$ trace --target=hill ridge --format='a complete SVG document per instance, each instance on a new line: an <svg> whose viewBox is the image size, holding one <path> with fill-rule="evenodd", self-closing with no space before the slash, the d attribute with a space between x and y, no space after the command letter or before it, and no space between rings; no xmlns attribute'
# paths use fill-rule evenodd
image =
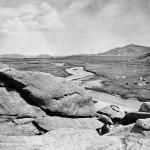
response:
<svg viewBox="0 0 150 150"><path fill-rule="evenodd" d="M107 51L103 53L99 53L99 55L119 55L117 56L124 55L139 55L143 54L150 53L150 47L137 45L132 44L128 44L130 45L127 45L123 47L118 47Z"/></svg>

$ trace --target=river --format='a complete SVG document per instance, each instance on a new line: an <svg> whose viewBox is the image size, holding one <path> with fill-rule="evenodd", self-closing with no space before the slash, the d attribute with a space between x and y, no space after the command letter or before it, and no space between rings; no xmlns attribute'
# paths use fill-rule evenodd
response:
<svg viewBox="0 0 150 150"><path fill-rule="evenodd" d="M94 75L93 73L87 72L83 70L83 67L76 67L68 69L65 70L69 73L73 75L70 76L65 78L68 80L73 80L80 79L86 77L90 77Z"/></svg>
<svg viewBox="0 0 150 150"><path fill-rule="evenodd" d="M139 101L134 99L123 99L118 96L115 96L100 92L94 91L90 90L92 91L89 91L92 96L93 100L98 102L97 106L100 107L104 108L102 107L108 106L112 104L116 105L120 107L125 110L131 110L135 111L139 109L142 103L142 102ZM94 74L83 70L83 67L73 67L75 68L66 69L66 71L72 75L66 78L66 80L70 80L70 81L83 87L88 86L102 86L101 82L100 80L88 81L88 78L91 78Z"/></svg>

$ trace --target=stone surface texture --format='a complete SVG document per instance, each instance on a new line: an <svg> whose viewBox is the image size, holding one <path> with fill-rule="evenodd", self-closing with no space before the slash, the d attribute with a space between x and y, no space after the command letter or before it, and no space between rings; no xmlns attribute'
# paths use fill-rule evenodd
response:
<svg viewBox="0 0 150 150"><path fill-rule="evenodd" d="M54 77L53 75L46 73L38 72L22 71L18 71L14 69L10 69L5 68L7 69L1 69L0 72L0 78L12 87L15 88L27 98L32 103L33 103L39 107L50 113L61 116L83 117L89 116L95 113L96 110L91 96L89 94L84 88L79 87L64 79L59 77Z"/></svg>

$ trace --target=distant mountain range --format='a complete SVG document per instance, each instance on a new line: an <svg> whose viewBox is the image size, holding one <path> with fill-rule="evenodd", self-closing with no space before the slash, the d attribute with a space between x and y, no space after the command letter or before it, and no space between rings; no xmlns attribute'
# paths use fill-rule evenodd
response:
<svg viewBox="0 0 150 150"><path fill-rule="evenodd" d="M0 58L54 58L52 57L51 56L46 54L44 56L43 54L36 56L23 55L19 54L2 54L4 55L0 55Z"/></svg>
<svg viewBox="0 0 150 150"><path fill-rule="evenodd" d="M90 56L99 55L104 56L102 55L111 56L118 56L133 55L139 55L141 56L145 54L150 53L150 47L142 46L131 44L129 45L127 45L123 47L118 47L102 53L96 54L81 54L77 55L65 56L66 57L77 57L82 56L80 57L84 56L87 57L85 56ZM5 55L0 55L0 58L56 58L54 57L53 57L47 54L41 54L37 56L32 56L17 54L3 54Z"/></svg>
<svg viewBox="0 0 150 150"><path fill-rule="evenodd" d="M150 53L150 47L141 46L132 44L128 45L124 47L120 47L113 49L110 50L103 53L99 53L98 55L116 55L120 56L127 55L139 55L143 54Z"/></svg>
<svg viewBox="0 0 150 150"><path fill-rule="evenodd" d="M0 55L0 58L22 58L26 57L26 56L18 54L2 54L4 55Z"/></svg>

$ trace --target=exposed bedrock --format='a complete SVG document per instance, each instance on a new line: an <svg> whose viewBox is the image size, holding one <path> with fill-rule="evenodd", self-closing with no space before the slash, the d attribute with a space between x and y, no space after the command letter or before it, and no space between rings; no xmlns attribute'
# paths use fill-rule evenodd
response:
<svg viewBox="0 0 150 150"><path fill-rule="evenodd" d="M11 88L0 87L0 117L6 118L36 118L46 116L46 113L39 108L40 107L34 106L33 106L27 103L20 93L18 93L18 91Z"/></svg>
<svg viewBox="0 0 150 150"><path fill-rule="evenodd" d="M8 68L3 68L5 69L0 69L0 79L3 81L10 87L17 90L21 94L28 100L28 102L39 107L47 112L47 113L56 115L60 116L77 117L85 117L93 115L96 111L92 98L86 90L71 83L62 78L58 77L54 77L53 75L46 73L38 72L22 71L18 71L14 69Z"/></svg>
<svg viewBox="0 0 150 150"><path fill-rule="evenodd" d="M99 136L97 132L93 130L89 129L77 129L69 128L71 129L65 128L61 128L63 129L54 130L49 132L44 135L38 136L2 136L0 135L1 142L0 147L0 149L7 150L122 150L122 145L118 138L112 137L105 137Z"/></svg>
<svg viewBox="0 0 150 150"><path fill-rule="evenodd" d="M118 106L111 105L104 108L97 108L97 114L91 97L87 91L61 78L55 77L50 74L40 72L18 71L0 63L0 149L5 150L149 150L150 148L150 107L150 103L144 103L138 112L132 112L128 113L120 110ZM105 125L109 125L111 127L109 133L102 135L98 134L97 130L99 128L101 132ZM116 120L119 120L116 125L115 122Z"/></svg>
<svg viewBox="0 0 150 150"><path fill-rule="evenodd" d="M80 128L91 129L96 130L97 128L101 128L103 125L103 123L94 118L74 118L76 119L68 118L58 117L54 117L46 116L48 117L38 118L34 121L40 128L41 128L46 131L57 130L55 129L66 128Z"/></svg>

